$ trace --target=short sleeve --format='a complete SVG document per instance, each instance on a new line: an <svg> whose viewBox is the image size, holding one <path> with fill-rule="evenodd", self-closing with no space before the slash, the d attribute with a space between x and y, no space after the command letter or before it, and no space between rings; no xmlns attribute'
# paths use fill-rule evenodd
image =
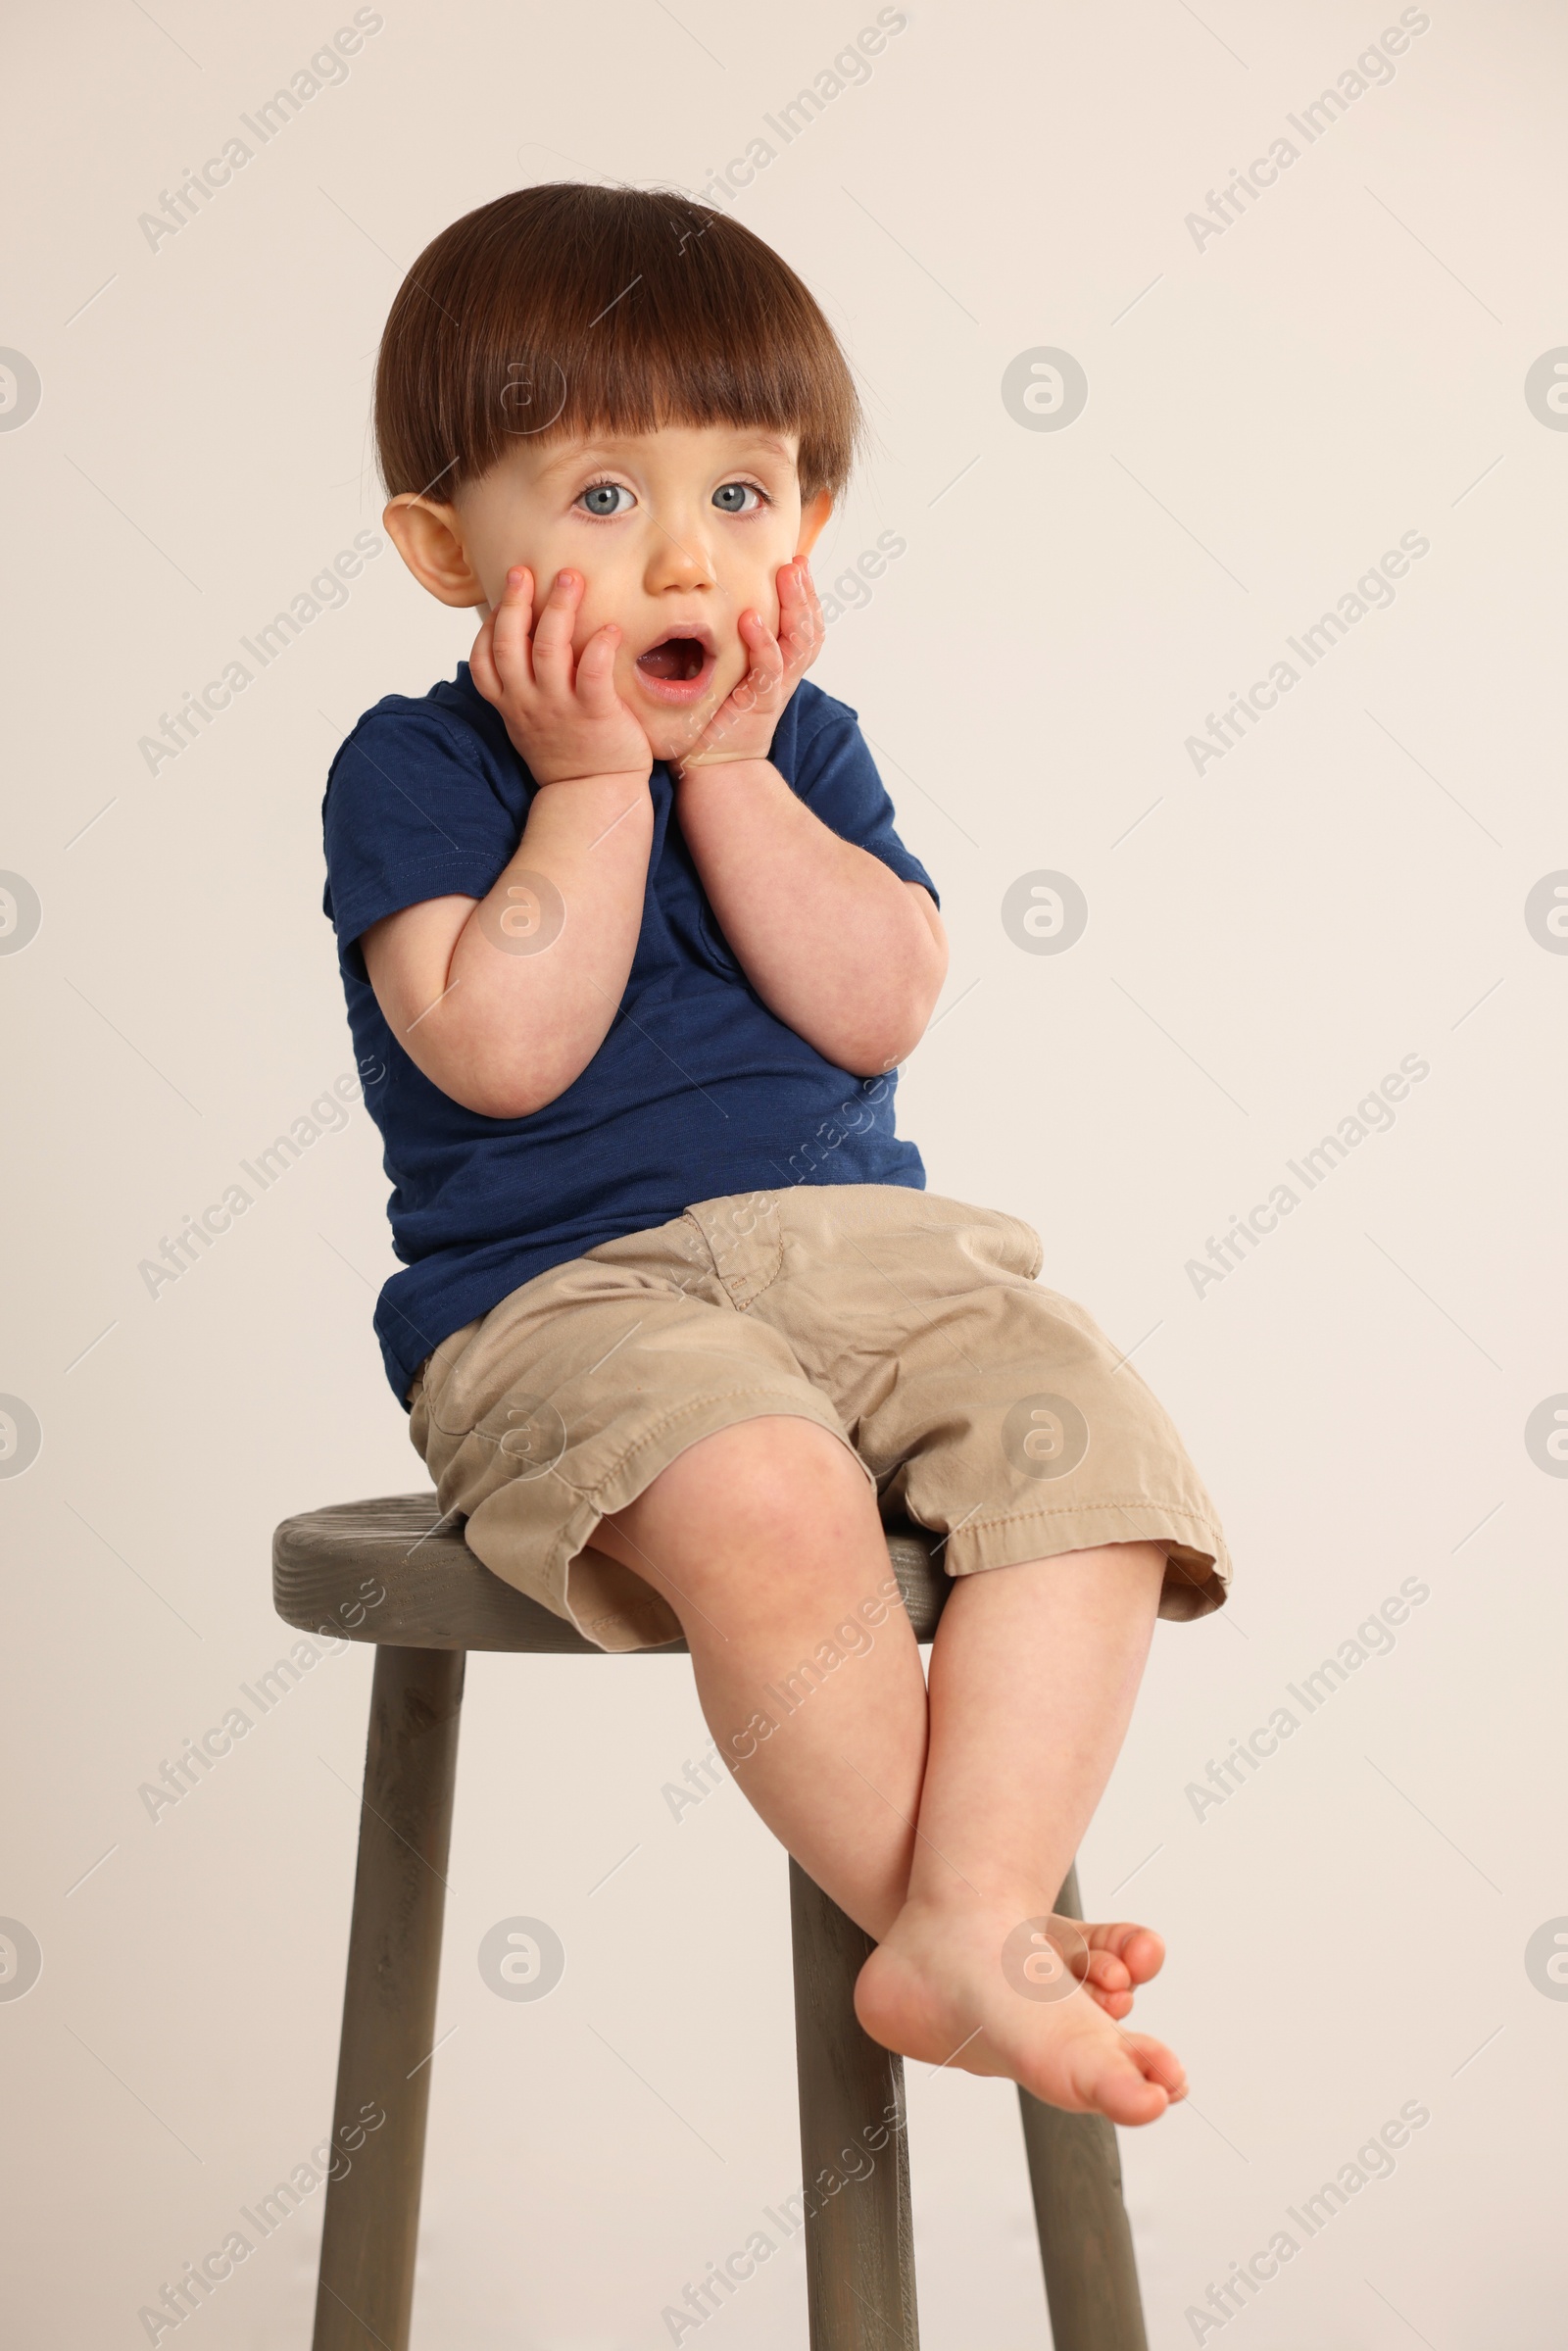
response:
<svg viewBox="0 0 1568 2351"><path fill-rule="evenodd" d="M796 792L830 830L877 857L902 879L922 884L940 906L936 885L921 861L906 847L895 827L895 809L858 725L856 710L806 681L793 699L799 707L790 766L779 762ZM786 749L779 743L774 758Z"/></svg>
<svg viewBox="0 0 1568 2351"><path fill-rule="evenodd" d="M322 903L344 954L373 922L412 904L450 893L484 898L514 853L521 831L521 812L508 804L477 738L425 704L392 702L368 712L344 743L331 765L321 810L327 877Z"/></svg>

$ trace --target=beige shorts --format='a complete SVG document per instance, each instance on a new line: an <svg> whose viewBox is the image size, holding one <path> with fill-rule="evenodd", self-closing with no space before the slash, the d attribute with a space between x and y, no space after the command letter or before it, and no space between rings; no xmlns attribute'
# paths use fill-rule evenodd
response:
<svg viewBox="0 0 1568 2351"><path fill-rule="evenodd" d="M693 1441L756 1416L798 1415L836 1435L866 1473L886 1524L908 1519L947 1538L937 1554L953 1576L1124 1540L1156 1539L1168 1551L1160 1615L1187 1619L1221 1605L1231 1571L1218 1518L1170 1420L1142 1379L1080 1307L1037 1283L1043 1245L1022 1220L903 1186L806 1186L704 1200L666 1224L615 1239L532 1278L427 1356L410 1391L412 1439L433 1477L442 1510L464 1515L466 1543L486 1566L612 1651L659 1645L681 1631L667 1601L628 1568L591 1546L599 1518L626 1506Z"/></svg>

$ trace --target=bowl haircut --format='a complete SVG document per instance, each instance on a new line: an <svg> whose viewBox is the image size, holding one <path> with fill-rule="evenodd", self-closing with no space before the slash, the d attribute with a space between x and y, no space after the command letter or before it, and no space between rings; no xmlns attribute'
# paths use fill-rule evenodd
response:
<svg viewBox="0 0 1568 2351"><path fill-rule="evenodd" d="M862 413L844 352L811 293L773 250L740 222L676 193L556 181L513 192L472 211L439 233L410 269L392 305L377 358L374 421L379 466L389 496L413 490L447 502L498 463L523 434L541 439L720 424L798 434L801 497L843 493L863 430Z"/></svg>

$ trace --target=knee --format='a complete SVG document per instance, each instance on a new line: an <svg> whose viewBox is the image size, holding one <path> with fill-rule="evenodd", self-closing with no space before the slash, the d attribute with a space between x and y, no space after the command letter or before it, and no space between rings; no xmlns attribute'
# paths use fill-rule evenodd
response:
<svg viewBox="0 0 1568 2351"><path fill-rule="evenodd" d="M710 1506L719 1511L732 1534L748 1547L803 1555L814 1552L822 1543L841 1542L848 1528L875 1513L872 1485L842 1443L823 1427L803 1417L776 1415L748 1421L704 1443L714 1447L712 1461L700 1467L708 1483Z"/></svg>
<svg viewBox="0 0 1568 2351"><path fill-rule="evenodd" d="M695 1442L664 1470L645 1500L655 1500L658 1532L681 1554L687 1577L731 1586L741 1578L759 1594L820 1594L841 1585L848 1568L861 1573L868 1546L881 1541L872 1484L843 1443L820 1425L800 1416L772 1415L735 1425Z"/></svg>

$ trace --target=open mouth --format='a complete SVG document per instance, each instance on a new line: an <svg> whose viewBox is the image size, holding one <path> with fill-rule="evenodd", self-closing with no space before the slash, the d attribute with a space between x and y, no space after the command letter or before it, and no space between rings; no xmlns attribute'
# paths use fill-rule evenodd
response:
<svg viewBox="0 0 1568 2351"><path fill-rule="evenodd" d="M706 661L706 650L696 638L671 635L639 657L638 667L646 675L663 680L689 681L699 674Z"/></svg>
<svg viewBox="0 0 1568 2351"><path fill-rule="evenodd" d="M714 655L703 636L676 629L641 654L635 662L640 678L657 700L688 702L700 698L714 664Z"/></svg>

